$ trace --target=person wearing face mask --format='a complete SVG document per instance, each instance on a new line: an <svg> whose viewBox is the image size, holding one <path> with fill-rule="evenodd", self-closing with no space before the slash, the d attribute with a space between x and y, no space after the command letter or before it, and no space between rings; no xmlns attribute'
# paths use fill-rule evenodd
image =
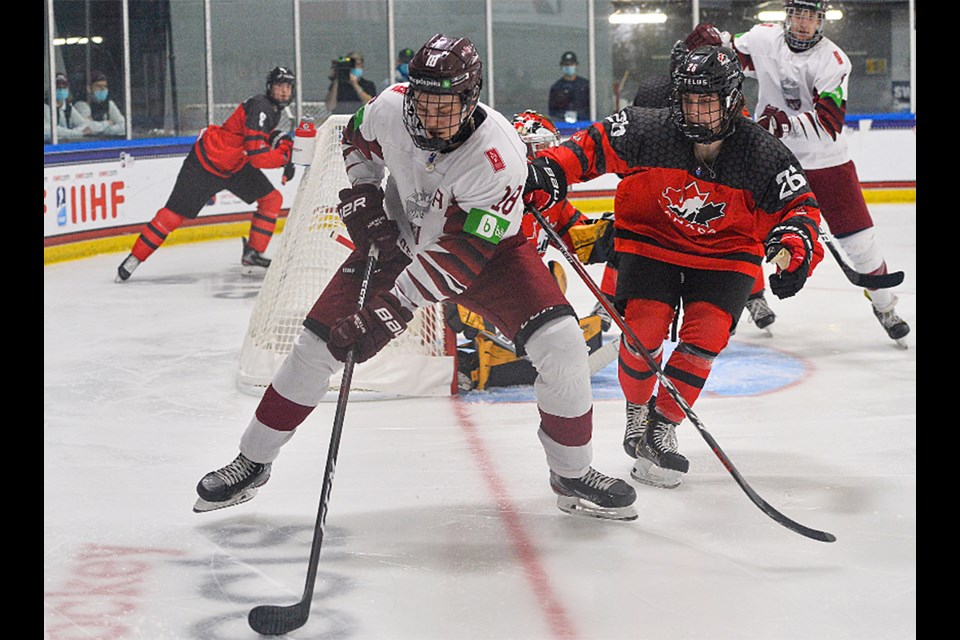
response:
<svg viewBox="0 0 960 640"><path fill-rule="evenodd" d="M325 101L329 111L334 114L352 114L377 94L376 84L363 76L364 68L364 59L362 53L354 51L345 56L332 61L328 77L331 81Z"/></svg>
<svg viewBox="0 0 960 640"><path fill-rule="evenodd" d="M381 83L380 92L386 89L391 85L397 83L407 82L409 78L408 70L408 66L415 53L411 48L403 48L398 53L392 78L387 78Z"/></svg>
<svg viewBox="0 0 960 640"><path fill-rule="evenodd" d="M560 64L563 75L551 86L549 94L548 109L549 116L567 122L590 120L590 89L589 80L578 75L578 60L576 54L571 51L567 51L561 56Z"/></svg>
<svg viewBox="0 0 960 640"><path fill-rule="evenodd" d="M98 70L92 70L90 76L90 82L86 101L78 101L74 108L90 121L90 126L94 134L100 134L106 136L124 136L126 132L126 124L124 116L114 101L109 98L108 80L104 73Z"/></svg>
<svg viewBox="0 0 960 640"><path fill-rule="evenodd" d="M66 142L80 139L92 132L91 124L88 119L75 108L72 97L67 76L63 73L57 73L55 79L55 92L57 119L57 134L58 142ZM49 103L45 98L44 107L44 143L52 142L52 123Z"/></svg>

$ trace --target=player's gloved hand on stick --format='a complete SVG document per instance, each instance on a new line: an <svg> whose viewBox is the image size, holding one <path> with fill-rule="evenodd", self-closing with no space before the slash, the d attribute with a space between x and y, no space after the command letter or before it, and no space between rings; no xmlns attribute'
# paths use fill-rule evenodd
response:
<svg viewBox="0 0 960 640"><path fill-rule="evenodd" d="M288 181L292 180L295 175L296 167L292 162L289 162L285 165L281 181L281 184L285 185Z"/></svg>
<svg viewBox="0 0 960 640"><path fill-rule="evenodd" d="M413 313L401 304L398 298L388 291L374 296L360 311L340 321L331 331L328 347L332 355L340 361L345 363L349 350L354 348L355 362L361 363L373 357L391 340L401 334L406 328L408 323L413 317Z"/></svg>
<svg viewBox="0 0 960 640"><path fill-rule="evenodd" d="M357 249L366 254L371 243L376 245L380 252L380 261L388 262L400 252L397 243L399 236L399 228L396 223L388 218L383 208L383 191L379 187L369 184L361 184L352 188L344 189L339 192L340 202L337 208L338 214L347 228L350 237Z"/></svg>
<svg viewBox="0 0 960 640"><path fill-rule="evenodd" d="M684 42L688 51L692 51L698 47L707 45L714 46L729 46L731 39L729 32L722 32L712 24L708 23L700 23L695 28L685 39Z"/></svg>
<svg viewBox="0 0 960 640"><path fill-rule="evenodd" d="M790 132L791 128L791 124L788 116L786 113L772 105L767 105L757 122L762 127L778 138L782 138Z"/></svg>
<svg viewBox="0 0 960 640"><path fill-rule="evenodd" d="M567 189L567 181L562 169L558 163L550 159L541 157L535 159L528 164L528 176L525 184L523 200L526 205L530 205L542 212L555 205L566 197Z"/></svg>
<svg viewBox="0 0 960 640"><path fill-rule="evenodd" d="M814 254L814 236L807 225L787 222L773 228L765 242L767 261L772 261L782 249L787 249L790 255L789 262L785 268L778 267L777 272L769 276L770 290L780 299L791 297L801 290L809 276L811 264Z"/></svg>

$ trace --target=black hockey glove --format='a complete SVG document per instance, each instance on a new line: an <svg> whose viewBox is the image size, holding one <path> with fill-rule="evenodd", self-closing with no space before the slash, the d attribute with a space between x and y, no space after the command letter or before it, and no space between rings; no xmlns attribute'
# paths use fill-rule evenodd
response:
<svg viewBox="0 0 960 640"><path fill-rule="evenodd" d="M771 262L782 249L787 249L791 257L785 269L778 266L777 272L769 276L770 290L780 299L791 297L801 290L810 272L811 262L814 255L814 242L817 232L798 220L779 224L772 229L765 242L767 261Z"/></svg>
<svg viewBox="0 0 960 640"><path fill-rule="evenodd" d="M405 330L409 321L413 318L413 313L401 304L398 298L389 292L377 295L357 313L342 320L331 330L328 347L332 355L341 362L345 362L349 351L354 348L355 362L361 363L373 357L386 345Z"/></svg>
<svg viewBox="0 0 960 640"><path fill-rule="evenodd" d="M285 166L283 172L281 183L284 185L291 180L292 180L295 175L296 167L292 162L288 162Z"/></svg>
<svg viewBox="0 0 960 640"><path fill-rule="evenodd" d="M528 164L528 176L525 184L523 200L525 204L533 207L542 212L548 210L566 197L567 189L567 181L560 164L550 159L541 157L535 159Z"/></svg>
<svg viewBox="0 0 960 640"><path fill-rule="evenodd" d="M397 243L399 236L399 228L396 223L388 218L383 208L383 191L378 187L368 184L362 184L339 192L340 202L337 208L338 214L347 228L350 237L358 251L366 254L371 243L376 245L380 251L380 260L387 263L400 252Z"/></svg>

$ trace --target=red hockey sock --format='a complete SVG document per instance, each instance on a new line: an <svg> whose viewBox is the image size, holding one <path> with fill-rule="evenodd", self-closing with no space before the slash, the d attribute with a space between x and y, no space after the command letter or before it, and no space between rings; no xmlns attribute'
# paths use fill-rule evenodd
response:
<svg viewBox="0 0 960 640"><path fill-rule="evenodd" d="M167 238L169 234L183 223L184 218L167 208L161 208L154 217L143 229L130 252L141 261L146 260Z"/></svg>
<svg viewBox="0 0 960 640"><path fill-rule="evenodd" d="M257 201L258 209L254 214L251 224L248 243L251 248L261 253L265 251L274 233L277 220L279 216L282 203L282 196L279 191L275 190Z"/></svg>

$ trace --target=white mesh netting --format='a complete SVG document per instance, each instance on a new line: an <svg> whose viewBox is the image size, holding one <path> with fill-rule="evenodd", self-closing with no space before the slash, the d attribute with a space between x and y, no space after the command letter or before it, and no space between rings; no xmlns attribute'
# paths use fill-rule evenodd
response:
<svg viewBox="0 0 960 640"><path fill-rule="evenodd" d="M274 241L279 244L256 301L240 355L237 382L241 391L261 395L291 348L294 339L302 329L302 321L324 287L351 251L335 239L335 234L348 235L336 212L339 190L349 187L339 143L342 130L350 116L334 114L318 128L312 164L305 170L283 231ZM451 395L455 379L454 340L444 321L441 304L417 310L407 330L375 357L355 367L350 391L366 392L367 398ZM339 375L330 381L334 389L339 385Z"/></svg>

